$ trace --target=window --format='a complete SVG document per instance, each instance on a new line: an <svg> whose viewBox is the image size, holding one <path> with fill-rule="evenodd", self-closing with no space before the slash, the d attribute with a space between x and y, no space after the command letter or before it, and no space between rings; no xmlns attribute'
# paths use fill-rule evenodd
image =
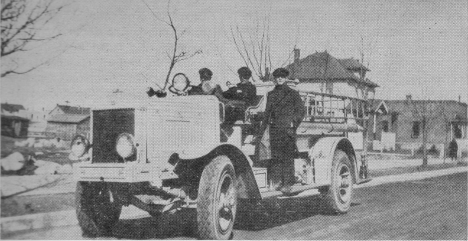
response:
<svg viewBox="0 0 468 241"><path fill-rule="evenodd" d="M381 122L382 126L382 131L384 132L388 132L389 130L389 125L388 121L383 121Z"/></svg>
<svg viewBox="0 0 468 241"><path fill-rule="evenodd" d="M411 137L414 138L418 138L420 134L420 121L413 121L412 130L412 132Z"/></svg>

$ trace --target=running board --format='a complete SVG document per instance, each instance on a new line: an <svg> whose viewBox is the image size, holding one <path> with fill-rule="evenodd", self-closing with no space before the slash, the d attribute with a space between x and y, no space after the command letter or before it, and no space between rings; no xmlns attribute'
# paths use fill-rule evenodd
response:
<svg viewBox="0 0 468 241"><path fill-rule="evenodd" d="M368 178L366 179L362 179L358 182L356 184L358 185L366 183L371 181L372 179L373 178Z"/></svg>
<svg viewBox="0 0 468 241"><path fill-rule="evenodd" d="M292 186L292 190L290 194L288 195L287 196L293 196L298 194L304 191L310 190L311 189L315 189L323 186L327 186L328 185L318 184L312 184L310 185L300 185L302 186L296 185ZM266 192L261 192L262 199L275 197L282 196L286 196L280 191L264 191Z"/></svg>

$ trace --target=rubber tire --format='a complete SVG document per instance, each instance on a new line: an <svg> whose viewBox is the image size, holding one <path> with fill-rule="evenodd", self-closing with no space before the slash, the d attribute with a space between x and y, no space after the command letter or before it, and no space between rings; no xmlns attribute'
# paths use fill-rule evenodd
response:
<svg viewBox="0 0 468 241"><path fill-rule="evenodd" d="M106 183L77 182L75 195L76 213L79 225L83 232L83 236L88 237L108 236L112 234L112 229L114 225L119 219L122 210L122 206L116 202L111 202L109 191Z"/></svg>
<svg viewBox="0 0 468 241"><path fill-rule="evenodd" d="M331 185L327 187L321 188L319 190L322 195L324 208L326 213L333 214L343 214L347 213L350 208L352 200L353 192L352 175L352 168L351 163L346 153L341 150L336 150L334 154L332 165L331 174ZM349 171L351 180L349 201L343 203L339 200L338 195L339 190L335 188L336 186L337 178L336 174L337 170L341 163L347 165Z"/></svg>
<svg viewBox="0 0 468 241"><path fill-rule="evenodd" d="M237 194L236 190L237 186L237 182L234 168L229 158L225 156L218 156L209 163L204 169L201 176L198 192L197 211L197 219L198 235L200 239L208 239L225 240L230 238L231 236L235 220L237 205ZM218 226L218 210L217 212L219 195L222 184L221 179L224 175L228 175L231 177L234 194L234 204L231 211L232 217L232 221L229 225L226 232L222 233Z"/></svg>

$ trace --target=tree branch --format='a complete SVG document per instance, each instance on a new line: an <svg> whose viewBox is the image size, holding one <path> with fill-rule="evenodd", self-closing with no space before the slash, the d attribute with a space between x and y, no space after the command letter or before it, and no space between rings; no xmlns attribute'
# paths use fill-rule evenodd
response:
<svg viewBox="0 0 468 241"><path fill-rule="evenodd" d="M41 1L36 2L36 5L26 8L32 2L23 0L2 1L1 18L1 53L2 61L5 61L4 57L9 56L9 62L10 61L16 62L10 55L18 52L22 52L32 50L28 47L31 42L48 41L54 39L62 35L63 34L56 34L46 37L37 37L40 30L56 17L59 12L63 9L65 5L61 5L56 8L51 8L55 0ZM16 71L17 66L11 69L6 70L0 75L3 77L9 74L22 74L27 73L39 67L48 62L48 60L43 63L33 67L25 71Z"/></svg>

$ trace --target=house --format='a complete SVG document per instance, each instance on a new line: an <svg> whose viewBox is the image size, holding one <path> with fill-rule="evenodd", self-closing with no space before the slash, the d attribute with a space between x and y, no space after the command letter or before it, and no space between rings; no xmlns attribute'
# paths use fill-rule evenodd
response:
<svg viewBox="0 0 468 241"><path fill-rule="evenodd" d="M380 87L365 77L366 73L370 70L358 61L352 58L346 59L338 59L330 55L327 51L314 53L304 58L300 59L300 49L294 49L294 62L285 67L290 71L290 77L299 80L298 89L310 90L324 93L333 94L356 97L365 99L372 98L375 93L375 88Z"/></svg>
<svg viewBox="0 0 468 241"><path fill-rule="evenodd" d="M47 122L46 132L51 133L56 137L66 140L71 140L75 135L80 134L87 136L89 136L90 128L90 108L69 106L65 105L57 105L49 114Z"/></svg>
<svg viewBox="0 0 468 241"><path fill-rule="evenodd" d="M27 110L26 113L27 118L30 119L30 122L28 130L28 137L46 137L47 132L46 134L47 121L49 114L50 110L48 110L45 108L40 108L42 109L32 110Z"/></svg>
<svg viewBox="0 0 468 241"><path fill-rule="evenodd" d="M29 119L20 116L20 111L24 111L26 109L22 105L5 103L1 103L1 134L4 135L14 137L22 137L27 136L29 123Z"/></svg>
<svg viewBox="0 0 468 241"><path fill-rule="evenodd" d="M374 140L381 141L384 136L389 133L394 134L395 143L402 149L419 149L422 145L422 139L423 125L422 116L426 116L427 138L428 148L433 145L437 146L437 149L444 150L453 138L460 142L466 142L467 136L467 104L459 101L451 100L413 100L410 94L403 100L374 100L372 106L370 122L369 140Z"/></svg>
<svg viewBox="0 0 468 241"><path fill-rule="evenodd" d="M308 91L312 91L334 95L357 98L363 100L369 100L374 98L376 88L380 86L366 78L366 73L370 70L357 60L353 58L339 59L334 57L326 51L322 52L316 52L301 59L299 49L294 49L294 62L285 67L290 71L290 78L298 80L296 90ZM345 100L346 108L357 117L367 117L369 105L367 101L362 105L357 102L353 102L350 98ZM365 133L353 134L353 141L356 145L363 146ZM361 119L355 122L363 127L366 133L367 129L367 122ZM351 111L355 108L356 112Z"/></svg>

